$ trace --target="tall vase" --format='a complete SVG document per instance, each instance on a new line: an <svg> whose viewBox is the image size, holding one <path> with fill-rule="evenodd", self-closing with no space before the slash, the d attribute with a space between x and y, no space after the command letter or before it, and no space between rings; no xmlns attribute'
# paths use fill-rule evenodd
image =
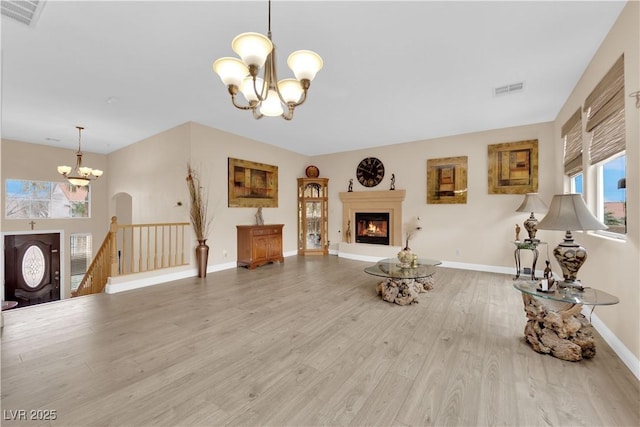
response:
<svg viewBox="0 0 640 427"><path fill-rule="evenodd" d="M206 239L202 240L198 240L199 244L195 249L197 266L198 272L198 277L202 278L206 277L208 260L209 247L206 243Z"/></svg>

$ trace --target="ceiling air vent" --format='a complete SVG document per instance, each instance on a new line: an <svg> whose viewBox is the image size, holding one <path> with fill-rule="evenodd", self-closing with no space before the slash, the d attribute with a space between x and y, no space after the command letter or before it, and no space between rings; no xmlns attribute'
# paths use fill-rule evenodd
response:
<svg viewBox="0 0 640 427"><path fill-rule="evenodd" d="M494 96L499 96L506 95L523 91L524 86L524 82L518 82L516 83L510 84L494 88Z"/></svg>
<svg viewBox="0 0 640 427"><path fill-rule="evenodd" d="M44 0L1 0L1 11L2 15L15 20L25 25L34 27L43 7L45 2Z"/></svg>

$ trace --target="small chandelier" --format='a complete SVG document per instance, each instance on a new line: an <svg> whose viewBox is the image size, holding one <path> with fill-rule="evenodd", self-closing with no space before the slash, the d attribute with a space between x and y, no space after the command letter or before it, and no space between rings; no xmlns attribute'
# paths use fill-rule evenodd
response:
<svg viewBox="0 0 640 427"><path fill-rule="evenodd" d="M321 57L314 52L307 50L294 51L288 58L287 63L297 77L277 81L275 47L271 40L271 1L269 0L268 11L268 37L258 33L243 33L235 37L232 42L232 48L241 58L224 57L217 60L213 63L213 69L220 77L222 81L227 87L233 105L242 110L251 110L255 119L259 119L266 115L273 117L280 116L287 120L292 120L294 109L305 102L310 83L324 64ZM236 96L239 90L244 96L249 105L241 105L237 103ZM264 74L263 78L258 77L258 72L264 66Z"/></svg>
<svg viewBox="0 0 640 427"><path fill-rule="evenodd" d="M66 165L57 167L57 172L66 177L70 184L77 186L87 186L92 179L96 179L103 175L103 171L98 169L94 169L82 166L82 158L83 154L81 150L81 133L84 128L76 125L79 133L78 150L76 154L76 165L74 169L71 167Z"/></svg>

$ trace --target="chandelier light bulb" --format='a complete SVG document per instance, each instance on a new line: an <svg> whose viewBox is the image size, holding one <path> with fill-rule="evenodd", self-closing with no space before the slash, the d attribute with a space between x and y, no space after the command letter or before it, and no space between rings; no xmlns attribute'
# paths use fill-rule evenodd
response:
<svg viewBox="0 0 640 427"><path fill-rule="evenodd" d="M71 172L72 168L72 167L64 165L65 166L58 166L57 169L58 173L63 174L61 175L66 175Z"/></svg>
<svg viewBox="0 0 640 427"><path fill-rule="evenodd" d="M283 114L283 109L279 97L277 93L274 89L270 89L268 92L267 98L262 101L260 109L260 113L266 116L275 117L279 116Z"/></svg>
<svg viewBox="0 0 640 427"><path fill-rule="evenodd" d="M307 50L300 50L292 53L288 58L287 63L288 65L294 73L296 79L301 80L305 79L311 81L314 79L317 73L323 66L323 62L320 56L314 52Z"/></svg>
<svg viewBox="0 0 640 427"><path fill-rule="evenodd" d="M249 73L248 67L240 60L236 58L224 57L217 60L213 63L213 71L217 73L221 79L223 83L227 86L233 85L237 87L241 86L243 80Z"/></svg>
<svg viewBox="0 0 640 427"><path fill-rule="evenodd" d="M303 94L303 90L301 86L299 81L295 79L285 79L278 82L278 89L283 99L287 103L295 103L299 102Z"/></svg>
<svg viewBox="0 0 640 427"><path fill-rule="evenodd" d="M239 35L234 38L232 42L232 49L240 56L242 60L247 66L254 65L260 68L263 66L268 56L271 52L273 48L273 44L269 38L259 33L248 32Z"/></svg>
<svg viewBox="0 0 640 427"><path fill-rule="evenodd" d="M240 90L248 102L257 102L260 100L256 94L256 88L258 93L258 94L262 94L263 86L264 82L262 78L256 78L255 89L254 88L253 78L249 76L245 77L240 86Z"/></svg>

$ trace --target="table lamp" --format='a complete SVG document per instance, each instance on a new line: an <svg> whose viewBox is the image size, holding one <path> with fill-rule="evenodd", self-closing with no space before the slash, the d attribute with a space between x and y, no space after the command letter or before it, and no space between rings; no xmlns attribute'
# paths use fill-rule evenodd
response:
<svg viewBox="0 0 640 427"><path fill-rule="evenodd" d="M555 248L553 252L563 272L564 281L558 283L560 288L574 288L580 290L584 289L576 277L579 270L587 258L587 250L573 240L572 231L603 230L609 228L597 219L589 210L583 199L581 194L563 194L553 196L550 207L544 219L538 223L537 228L545 230L566 230L564 240Z"/></svg>
<svg viewBox="0 0 640 427"><path fill-rule="evenodd" d="M537 193L527 193L521 204L516 210L516 212L531 212L530 216L523 224L530 238L524 240L527 242L539 242L540 240L535 238L537 230L538 220L534 217L534 212L543 213L547 211L548 207L542 200Z"/></svg>

